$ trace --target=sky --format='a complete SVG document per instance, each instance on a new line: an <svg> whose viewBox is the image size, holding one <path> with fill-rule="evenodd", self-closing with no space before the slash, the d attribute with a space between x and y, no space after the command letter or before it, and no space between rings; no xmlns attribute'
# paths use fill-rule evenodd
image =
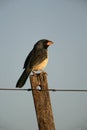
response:
<svg viewBox="0 0 87 130"><path fill-rule="evenodd" d="M48 48L49 56L49 62L45 70L48 74L47 79L48 77L48 84L49 88L60 89L87 89L87 0L43 0L45 1L39 0L38 1L32 0L4 0L0 2L0 88L15 88L16 83L23 70L23 65L27 55L32 49L34 44L39 40L45 38L53 41L54 44ZM0 91L0 130L27 130L29 129L34 130L38 130L37 122L33 100L32 93L23 91ZM50 95L53 113L56 130L87 130L87 93L79 92L50 92ZM29 80L28 79L24 87L25 88L31 88Z"/></svg>

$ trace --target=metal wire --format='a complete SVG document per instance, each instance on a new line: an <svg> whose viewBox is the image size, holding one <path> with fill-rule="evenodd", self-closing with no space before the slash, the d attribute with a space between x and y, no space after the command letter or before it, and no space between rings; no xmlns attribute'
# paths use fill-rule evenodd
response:
<svg viewBox="0 0 87 130"><path fill-rule="evenodd" d="M47 90L43 89L27 89L13 88L14 89L10 88L0 88L0 90L5 91L50 91L54 92L58 91L63 92L87 92L87 90L85 89L45 89Z"/></svg>

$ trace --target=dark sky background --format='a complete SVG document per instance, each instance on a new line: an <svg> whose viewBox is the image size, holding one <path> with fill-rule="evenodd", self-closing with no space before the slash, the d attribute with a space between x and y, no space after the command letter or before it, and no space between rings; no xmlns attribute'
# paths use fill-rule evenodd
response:
<svg viewBox="0 0 87 130"><path fill-rule="evenodd" d="M33 47L33 46L39 39L46 38L50 40L54 41L55 44L48 48L49 54L49 62L45 70L48 74L48 80L49 88L60 89L87 89L87 0L43 0L45 1L39 0L38 1L32 0L4 0L0 2L0 61L0 88L15 88L16 83L19 77L23 70L23 64L26 57ZM0 91L0 130L38 130L37 123L34 106L33 99L31 92L21 92L9 91ZM50 92L50 94L55 123L56 130L87 130L87 93L67 92ZM28 80L24 87L25 88L30 88L30 84Z"/></svg>

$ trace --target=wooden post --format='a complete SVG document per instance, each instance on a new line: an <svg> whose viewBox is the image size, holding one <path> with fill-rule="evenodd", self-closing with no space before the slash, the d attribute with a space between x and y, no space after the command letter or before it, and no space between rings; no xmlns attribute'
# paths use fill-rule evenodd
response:
<svg viewBox="0 0 87 130"><path fill-rule="evenodd" d="M30 78L31 88L33 89L32 92L33 97L34 101L35 108L36 112L37 119L39 130L55 130L55 127L53 118L51 104L50 100L49 91L44 91L47 90L48 90L47 78L46 73L41 73L39 74L31 75ZM38 91L38 87L40 88Z"/></svg>

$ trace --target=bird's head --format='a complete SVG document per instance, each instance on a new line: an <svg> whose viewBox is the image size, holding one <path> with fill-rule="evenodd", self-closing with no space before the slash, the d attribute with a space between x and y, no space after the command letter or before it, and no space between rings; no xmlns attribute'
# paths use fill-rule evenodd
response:
<svg viewBox="0 0 87 130"><path fill-rule="evenodd" d="M34 48L39 49L47 49L52 43L53 45L53 42L49 40L45 39L42 39L38 41L34 46Z"/></svg>

